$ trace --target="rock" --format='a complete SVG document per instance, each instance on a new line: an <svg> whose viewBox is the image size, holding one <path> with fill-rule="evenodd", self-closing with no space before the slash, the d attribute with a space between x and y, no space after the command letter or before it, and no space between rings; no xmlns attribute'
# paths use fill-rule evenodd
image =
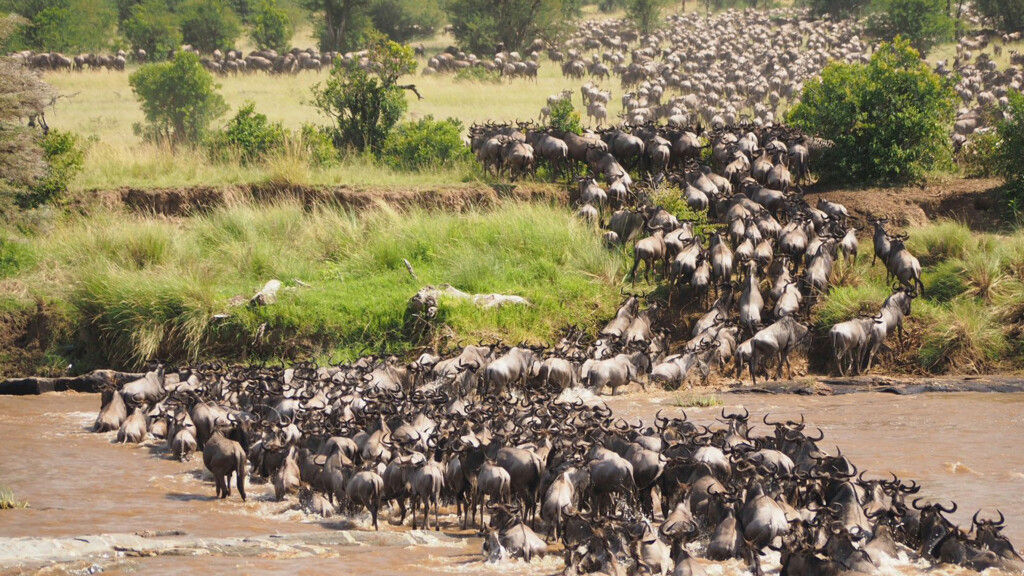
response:
<svg viewBox="0 0 1024 576"><path fill-rule="evenodd" d="M277 292L282 288L282 284L279 280L273 279L265 284L263 288L252 297L249 302L251 306L264 306L272 304L276 302Z"/></svg>

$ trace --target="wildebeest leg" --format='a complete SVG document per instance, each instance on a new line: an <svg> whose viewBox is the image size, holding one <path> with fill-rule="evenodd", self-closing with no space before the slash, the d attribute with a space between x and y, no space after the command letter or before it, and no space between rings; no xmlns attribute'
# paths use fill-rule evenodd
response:
<svg viewBox="0 0 1024 576"><path fill-rule="evenodd" d="M237 478L237 488L243 502L246 500L246 496L244 486L246 473L246 463L244 459L241 459L238 464L236 472Z"/></svg>
<svg viewBox="0 0 1024 576"><path fill-rule="evenodd" d="M435 523L435 531L439 531L439 518L438 520L439 512L439 499L435 497L434 500Z"/></svg>
<svg viewBox="0 0 1024 576"><path fill-rule="evenodd" d="M413 495L411 499L412 521L412 528L413 530L417 529L417 523L416 519L418 503L418 496Z"/></svg>

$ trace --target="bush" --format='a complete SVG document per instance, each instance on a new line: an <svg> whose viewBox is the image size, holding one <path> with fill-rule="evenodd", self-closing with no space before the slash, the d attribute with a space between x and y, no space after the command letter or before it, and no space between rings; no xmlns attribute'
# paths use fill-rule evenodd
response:
<svg viewBox="0 0 1024 576"><path fill-rule="evenodd" d="M455 82L474 82L496 84L502 82L501 73L496 69L492 71L480 66L470 66L470 67L459 69L454 76Z"/></svg>
<svg viewBox="0 0 1024 576"><path fill-rule="evenodd" d="M287 15L277 4L276 0L264 0L255 14L251 36L258 49L263 50L270 49L282 53L287 52L290 47L290 42L293 32L290 20Z"/></svg>
<svg viewBox="0 0 1024 576"><path fill-rule="evenodd" d="M582 125L580 113L575 110L571 101L567 99L561 99L550 107L550 127L554 130L561 132L571 132L578 135L582 133Z"/></svg>
<svg viewBox="0 0 1024 576"><path fill-rule="evenodd" d="M336 62L327 83L313 86L314 103L321 111L335 122L334 143L339 148L351 146L360 151L371 151L378 155L388 136L407 108L404 93L405 89L397 84L398 77L414 72L416 64L412 49L379 37L371 46L368 57L371 65L365 68L355 59L347 63L340 60Z"/></svg>
<svg viewBox="0 0 1024 576"><path fill-rule="evenodd" d="M978 12L994 21L998 29L1010 32L1015 31L1024 30L1024 0L974 0L973 5Z"/></svg>
<svg viewBox="0 0 1024 576"><path fill-rule="evenodd" d="M1011 90L1008 94L1009 105L1004 112L1004 118L996 124L999 142L995 156L995 164L998 173L1006 178L1011 198L1019 208L1024 197L1024 135L1024 95L1020 92Z"/></svg>
<svg viewBox="0 0 1024 576"><path fill-rule="evenodd" d="M636 29L643 35L647 35L654 31L658 26L661 21L661 9L669 2L666 0L629 0L626 6L626 15Z"/></svg>
<svg viewBox="0 0 1024 576"><path fill-rule="evenodd" d="M438 121L429 115L418 121L400 124L389 137L383 151L382 155L386 162L394 167L409 170L421 170L427 168L450 168L460 163L470 161L472 156L468 148L462 140L461 134L463 126L459 120L452 118Z"/></svg>
<svg viewBox="0 0 1024 576"><path fill-rule="evenodd" d="M282 150L285 143L285 132L281 124L269 122L267 116L255 112L255 103L247 102L228 123L227 128L212 138L210 144L211 152L222 159L226 156L225 152L232 150L238 153L243 163L247 164L261 160L270 154Z"/></svg>
<svg viewBox="0 0 1024 576"><path fill-rule="evenodd" d="M479 54L493 54L498 44L503 44L507 50L522 50L536 38L557 39L570 28L573 20L579 16L580 4L573 0L504 0L498 8L493 0L449 0L444 6L453 29L453 33L459 44L465 50Z"/></svg>
<svg viewBox="0 0 1024 576"><path fill-rule="evenodd" d="M129 82L133 91L139 99L148 123L145 127L137 125L135 130L151 140L166 141L173 144L184 143L198 144L203 139L211 122L225 113L229 108L220 94L211 74L203 68L197 55L180 51L171 62L144 65L130 75Z"/></svg>
<svg viewBox="0 0 1024 576"><path fill-rule="evenodd" d="M302 126L299 136L303 147L308 154L308 162L310 166L317 167L330 166L337 162L338 158L337 150L334 146L330 135L324 129L308 123Z"/></svg>
<svg viewBox="0 0 1024 576"><path fill-rule="evenodd" d="M899 36L909 39L912 46L924 55L936 44L953 38L954 21L946 12L947 0L882 0L879 12L873 15L869 23L869 30L873 35L889 40Z"/></svg>
<svg viewBox="0 0 1024 576"><path fill-rule="evenodd" d="M957 99L949 81L934 73L907 41L898 38L892 43L883 43L867 64L832 63L824 69L820 78L807 82L800 103L789 112L788 121L797 128L832 141L834 145L823 153L819 169L826 179L849 182L879 181L896 182L918 180L928 171L948 167L950 157L950 135Z"/></svg>
<svg viewBox="0 0 1024 576"><path fill-rule="evenodd" d="M0 0L0 14L7 12L15 13L29 20L28 24L20 29L6 48L10 50L30 49L37 51L58 51L63 52L96 51L106 49L116 21L116 12L107 0Z"/></svg>
<svg viewBox="0 0 1024 576"><path fill-rule="evenodd" d="M60 203L67 192L69 185L83 168L85 152L78 136L73 133L54 130L50 130L41 143L47 167L45 176L28 190L17 195L16 200L21 208L33 208L48 203Z"/></svg>
<svg viewBox="0 0 1024 576"><path fill-rule="evenodd" d="M819 16L826 15L830 15L836 18L843 18L855 16L859 13L869 4L871 0L803 0L797 2L797 5L803 5L809 7L812 13Z"/></svg>
<svg viewBox="0 0 1024 576"><path fill-rule="evenodd" d="M126 40L133 50L145 50L150 60L162 60L174 51L182 42L182 35L179 28L176 16L168 10L165 3L161 0L148 0L131 8L130 15L123 23L121 27Z"/></svg>
<svg viewBox="0 0 1024 576"><path fill-rule="evenodd" d="M392 40L399 43L407 43L412 40L432 37L444 18L440 8L435 0L375 0L369 8L369 15L375 28Z"/></svg>
<svg viewBox="0 0 1024 576"><path fill-rule="evenodd" d="M964 171L966 176L974 178L982 178L989 177L999 174L999 153L1001 140L997 132L991 131L985 132L976 132L968 137L967 141L961 149L958 160Z"/></svg>
<svg viewBox="0 0 1024 576"><path fill-rule="evenodd" d="M211 53L217 49L231 49L241 34L241 25L237 17L228 5L221 0L189 0L181 9L181 30L184 42L191 45L203 53Z"/></svg>

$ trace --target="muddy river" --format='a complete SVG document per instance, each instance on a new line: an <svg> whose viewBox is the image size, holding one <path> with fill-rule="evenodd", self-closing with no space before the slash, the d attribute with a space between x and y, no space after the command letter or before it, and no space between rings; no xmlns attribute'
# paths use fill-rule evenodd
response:
<svg viewBox="0 0 1024 576"><path fill-rule="evenodd" d="M273 502L271 485L251 484L249 501L243 504L234 493L227 501L213 500L214 485L203 476L201 458L183 464L165 458L162 442L151 441L137 446L114 445L114 433L99 435L88 432L101 402L97 394L51 394L38 397L0 397L0 482L29 507L0 512L0 538L25 537L63 538L110 533L175 533L200 538L336 533L340 530L366 530L368 517L319 519L302 514L295 501ZM923 483L922 497L957 501L961 509L952 518L966 527L978 507L993 515L998 507L1007 517L1006 535L1020 548L1024 540L1024 394L953 393L906 396L866 393L831 397L722 395L726 410L744 406L758 419L766 411L781 418L805 413L808 422L823 429L827 435L822 447L834 452L836 444L861 469L880 476L890 471ZM439 537L419 534L419 545L390 541L377 544L296 548L287 553L240 556L205 550L199 555L143 557L118 553L48 569L47 573L83 574L102 569L105 573L190 574L198 572L252 574L414 574L437 573L494 574L547 574L561 572L561 559L554 555L527 566L521 562L487 563L480 554L481 541L472 534L448 529ZM608 403L621 416L649 420L658 408L676 411L671 398L636 394L613 398ZM744 572L741 564L708 564L709 576L738 576ZM926 566L907 561L883 568L883 574L914 574ZM719 413L719 409L686 409L692 420L708 423ZM37 564L0 563L0 574L36 570ZM964 570L943 567L941 573L970 573ZM409 529L390 526L382 529L394 532ZM448 526L454 526L454 515L447 516Z"/></svg>

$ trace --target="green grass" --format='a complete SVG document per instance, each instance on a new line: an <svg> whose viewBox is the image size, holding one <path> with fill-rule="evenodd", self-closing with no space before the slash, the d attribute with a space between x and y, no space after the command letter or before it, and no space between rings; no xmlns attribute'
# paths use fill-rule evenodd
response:
<svg viewBox="0 0 1024 576"><path fill-rule="evenodd" d="M614 313L623 266L622 257L603 248L599 237L560 207L508 202L496 207L454 214L416 209L400 211L382 206L357 214L332 206L304 207L296 202L267 205L241 204L177 222L107 211L57 222L48 231L23 238L38 259L19 276L30 289L28 297L67 303L79 329L67 354L80 370L100 365L135 368L151 357L183 362L213 356L232 359L310 356L351 358L368 349L401 353L424 343L404 331L405 302L423 285L447 283L467 292L516 294L526 297L533 305L480 311L470 305L444 303L439 316L444 326L437 337L500 337L508 341L551 340L565 324L593 325ZM247 298L273 277L285 284L276 304L260 308L228 306L234 295ZM410 260L420 280L412 280L402 260Z"/></svg>
<svg viewBox="0 0 1024 576"><path fill-rule="evenodd" d="M889 344L898 348L893 369L912 367L934 373L975 373L1016 367L1020 362L1020 340L1024 318L1024 283L1020 274L1024 269L1024 230L1005 235L974 233L963 224L942 220L911 231L907 246L922 262L926 297L915 298L907 324L909 339L905 345ZM858 278L856 282L834 288L816 309L815 323L819 335L825 334L832 325L865 314L876 314L892 289L885 283L884 270L880 264L869 267L870 257L863 254L853 270L845 276Z"/></svg>

